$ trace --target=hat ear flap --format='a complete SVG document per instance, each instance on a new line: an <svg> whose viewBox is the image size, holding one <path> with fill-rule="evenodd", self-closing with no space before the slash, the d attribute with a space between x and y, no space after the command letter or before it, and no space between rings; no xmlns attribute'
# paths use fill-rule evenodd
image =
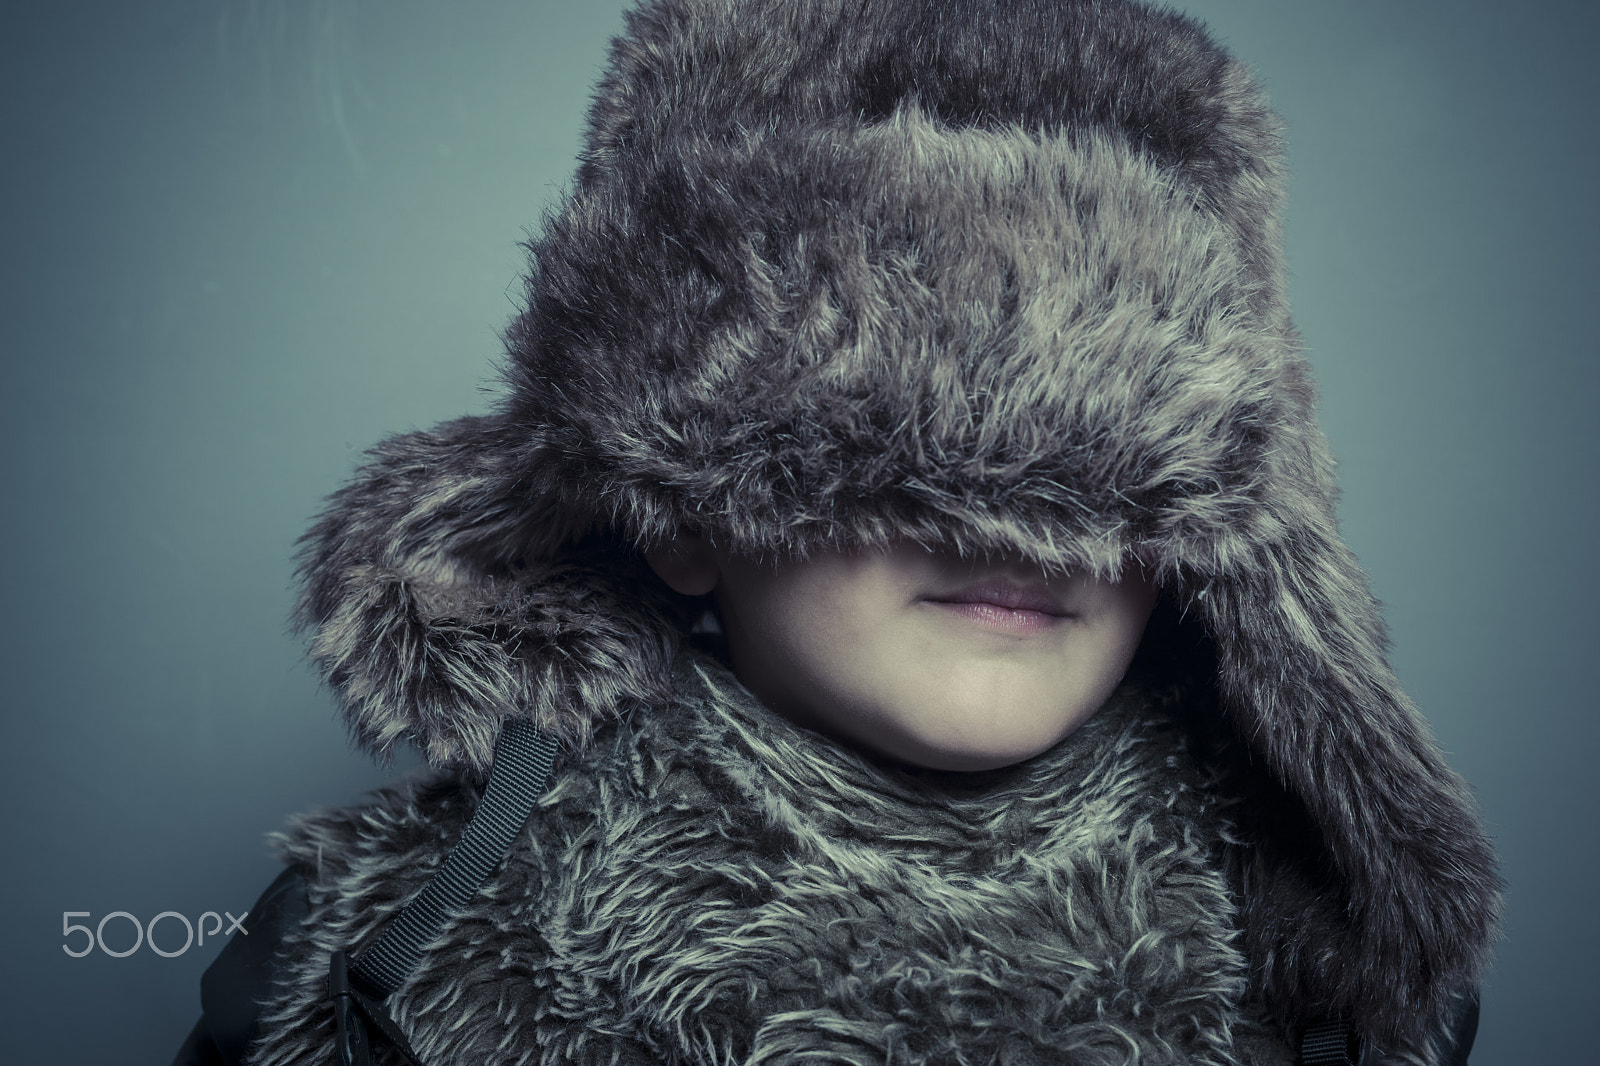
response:
<svg viewBox="0 0 1600 1066"><path fill-rule="evenodd" d="M301 542L298 624L312 631L311 655L341 699L352 734L381 757L401 738L410 739L433 765L487 768L502 721L525 716L570 744L582 742L596 723L632 701L657 701L670 693L670 663L690 605L655 579L637 552L573 517L582 513L527 472L537 469L503 417L481 415L389 439L374 449L355 478L332 497L325 513Z"/></svg>
<svg viewBox="0 0 1600 1066"><path fill-rule="evenodd" d="M1419 1031L1367 1033L1383 1047L1413 1045L1449 1005L1450 995L1481 977L1496 930L1500 903L1492 853L1464 783L1453 773L1389 666L1379 608L1353 555L1338 537L1325 495L1306 495L1299 515L1278 515L1288 536L1253 548L1249 560L1193 597L1216 647L1221 699L1256 767L1241 810L1244 932L1271 1001L1302 1018L1403 1019ZM1278 509L1295 502L1291 493L1275 498Z"/></svg>

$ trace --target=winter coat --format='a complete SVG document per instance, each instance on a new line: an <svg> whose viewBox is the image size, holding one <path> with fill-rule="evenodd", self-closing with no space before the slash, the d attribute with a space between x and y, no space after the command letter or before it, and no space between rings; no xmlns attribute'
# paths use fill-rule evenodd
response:
<svg viewBox="0 0 1600 1066"><path fill-rule="evenodd" d="M307 878L309 914L291 922L258 1062L316 1061L331 1024L312 975L335 942L350 950L415 890L459 826L506 721L527 718L561 742L565 770L481 904L460 916L395 1007L425 1050L511 1061L576 1057L735 1062L823 1048L843 1061L1138 1061L1244 1062L1318 1018L1347 1021L1385 1062L1448 1062L1442 1030L1482 979L1500 910L1493 855L1470 800L1389 668L1380 612L1334 521L1332 467L1284 293L1279 217L1283 177L1278 123L1246 69L1191 20L1125 0L649 0L632 14L596 92L575 186L532 245L524 308L507 334L506 394L491 412L384 442L307 538L301 618L358 739L380 752L409 741L448 779L387 794L368 810L303 820L284 844ZM910 543L1115 578L1134 559L1160 580L1164 606L1140 653L1181 728L1111 713L985 792L886 775L752 711L728 680L685 666L687 632L704 605L669 592L641 556L682 529L739 554L772 557ZM801 804L785 775L825 777ZM766 768L755 753L777 746L794 762Z"/></svg>
<svg viewBox="0 0 1600 1066"><path fill-rule="evenodd" d="M1138 1063L1289 1064L1293 1055L1253 1002L1224 855L1230 817L1180 727L1175 691L1133 681L1068 741L1022 765L974 775L883 768L766 710L715 661L691 652L679 662L673 703L608 724L553 781L530 823L473 908L430 948L417 978L388 1004L423 1062L1010 1062ZM305 815L277 839L286 862L303 872L309 914L283 938L277 984L261 1015L263 1039L248 1061L258 1066L325 1062L330 1034L324 985L329 952L368 939L426 882L474 807L480 789L469 779L434 776L387 790L370 806Z"/></svg>

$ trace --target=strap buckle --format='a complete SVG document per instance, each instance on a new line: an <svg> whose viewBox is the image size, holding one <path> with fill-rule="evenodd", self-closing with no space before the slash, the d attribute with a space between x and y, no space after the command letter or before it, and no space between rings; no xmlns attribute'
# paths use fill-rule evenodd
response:
<svg viewBox="0 0 1600 1066"><path fill-rule="evenodd" d="M331 957L327 988L334 1010L336 1027L335 1042L337 1058L340 1066L372 1066L371 1042L365 1023L369 1020L397 1050L410 1066L422 1066L403 1034L378 1001L368 996L352 983L348 959L343 951L334 951Z"/></svg>

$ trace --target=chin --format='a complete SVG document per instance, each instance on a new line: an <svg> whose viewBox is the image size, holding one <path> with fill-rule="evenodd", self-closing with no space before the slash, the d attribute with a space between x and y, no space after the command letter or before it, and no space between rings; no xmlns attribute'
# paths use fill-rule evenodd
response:
<svg viewBox="0 0 1600 1066"><path fill-rule="evenodd" d="M1068 730L1043 736L1029 731L1025 736L1005 736L998 738L992 735L981 738L941 735L912 735L904 738L888 754L901 761L927 769L971 772L998 769L1027 760L1046 751L1070 733Z"/></svg>
<svg viewBox="0 0 1600 1066"><path fill-rule="evenodd" d="M1016 752L967 752L955 751L919 752L909 756L901 757L899 761L924 769L959 772L976 772L1000 769L1022 762L1045 749Z"/></svg>
<svg viewBox="0 0 1600 1066"><path fill-rule="evenodd" d="M988 686L974 692L960 693L944 692L946 698L938 701L931 692L922 708L910 714L903 703L892 717L898 727L885 740L894 742L896 758L928 769L974 771L997 769L1030 759L1052 748L1091 717L1098 704L1085 708L1080 700L1065 702L1042 699L1036 688ZM997 713L996 708L1010 708L1009 712Z"/></svg>

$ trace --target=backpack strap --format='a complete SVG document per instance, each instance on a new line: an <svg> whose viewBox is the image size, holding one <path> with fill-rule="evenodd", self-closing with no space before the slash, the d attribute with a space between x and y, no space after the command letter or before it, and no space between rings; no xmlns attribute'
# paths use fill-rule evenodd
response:
<svg viewBox="0 0 1600 1066"><path fill-rule="evenodd" d="M427 945L437 937L451 914L469 903L502 860L546 787L557 743L525 719L511 719L502 728L485 793L462 836L425 888L394 918L376 943L351 961L341 950L331 956L328 990L335 1009L339 1066L371 1066L371 1042L365 1023L370 1022L414 1066L422 1066L382 1004L411 977Z"/></svg>
<svg viewBox="0 0 1600 1066"><path fill-rule="evenodd" d="M1359 1066L1364 1058L1362 1041L1348 1025L1337 1022L1308 1025L1302 1036L1299 1049L1299 1066Z"/></svg>
<svg viewBox="0 0 1600 1066"><path fill-rule="evenodd" d="M1303 1032L1299 1046L1298 1066L1363 1066L1371 1059L1370 1050L1349 1025L1339 1022L1328 1022L1309 1026ZM1469 1066L1468 1057L1474 1044L1479 1018L1479 996L1476 992L1458 996L1448 1016L1441 1021L1434 1043L1443 1055L1438 1066Z"/></svg>

